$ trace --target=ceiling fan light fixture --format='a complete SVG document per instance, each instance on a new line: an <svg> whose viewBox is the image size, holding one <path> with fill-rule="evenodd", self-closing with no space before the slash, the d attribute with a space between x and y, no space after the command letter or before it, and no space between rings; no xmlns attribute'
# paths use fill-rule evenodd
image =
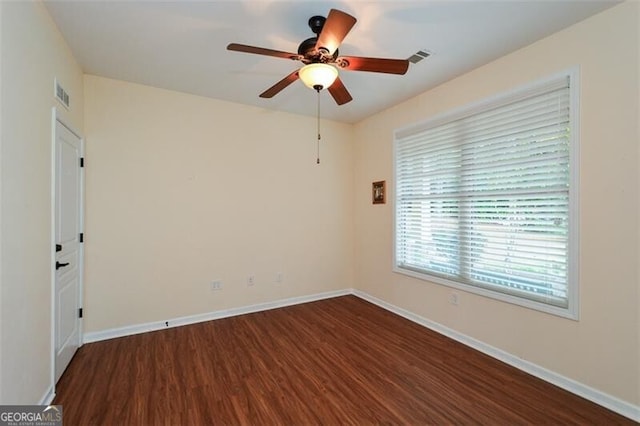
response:
<svg viewBox="0 0 640 426"><path fill-rule="evenodd" d="M324 63L313 63L304 66L299 71L299 77L306 86L310 88L318 91L331 86L338 77L338 70L334 66Z"/></svg>

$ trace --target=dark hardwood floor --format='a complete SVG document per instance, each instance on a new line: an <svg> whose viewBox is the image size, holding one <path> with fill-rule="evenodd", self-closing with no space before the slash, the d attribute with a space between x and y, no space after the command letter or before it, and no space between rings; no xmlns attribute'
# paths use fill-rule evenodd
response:
<svg viewBox="0 0 640 426"><path fill-rule="evenodd" d="M361 424L555 424L635 424L630 420L353 296L337 298L84 345L78 352L58 384L55 404L63 404L64 425L215 425L252 424L256 425Z"/></svg>

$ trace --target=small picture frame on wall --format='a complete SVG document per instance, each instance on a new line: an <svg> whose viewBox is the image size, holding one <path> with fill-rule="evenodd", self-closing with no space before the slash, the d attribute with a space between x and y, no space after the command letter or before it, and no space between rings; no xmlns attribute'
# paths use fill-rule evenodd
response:
<svg viewBox="0 0 640 426"><path fill-rule="evenodd" d="M386 204L386 181L378 181L372 183L372 204Z"/></svg>

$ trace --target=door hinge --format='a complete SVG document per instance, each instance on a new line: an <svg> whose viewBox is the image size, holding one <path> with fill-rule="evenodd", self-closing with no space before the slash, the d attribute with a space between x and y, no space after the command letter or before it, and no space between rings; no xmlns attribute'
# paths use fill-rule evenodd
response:
<svg viewBox="0 0 640 426"><path fill-rule="evenodd" d="M55 247L55 251L58 252L62 251L62 245L60 244L56 244Z"/></svg>
<svg viewBox="0 0 640 426"><path fill-rule="evenodd" d="M79 242L82 243L84 242L84 235L85 234L81 233L79 235Z"/></svg>
<svg viewBox="0 0 640 426"><path fill-rule="evenodd" d="M80 160L80 167L83 168L85 163L84 158L85 157L81 157Z"/></svg>
<svg viewBox="0 0 640 426"><path fill-rule="evenodd" d="M83 308L79 308L78 312L78 316L79 318L83 318Z"/></svg>

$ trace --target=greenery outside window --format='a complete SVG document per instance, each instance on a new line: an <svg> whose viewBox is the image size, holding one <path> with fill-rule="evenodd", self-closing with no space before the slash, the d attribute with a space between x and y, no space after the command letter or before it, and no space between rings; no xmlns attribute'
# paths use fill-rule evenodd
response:
<svg viewBox="0 0 640 426"><path fill-rule="evenodd" d="M577 186L578 182L577 93L577 72L573 71L432 119L395 132L395 249L394 270L423 279L567 317L577 319Z"/></svg>

